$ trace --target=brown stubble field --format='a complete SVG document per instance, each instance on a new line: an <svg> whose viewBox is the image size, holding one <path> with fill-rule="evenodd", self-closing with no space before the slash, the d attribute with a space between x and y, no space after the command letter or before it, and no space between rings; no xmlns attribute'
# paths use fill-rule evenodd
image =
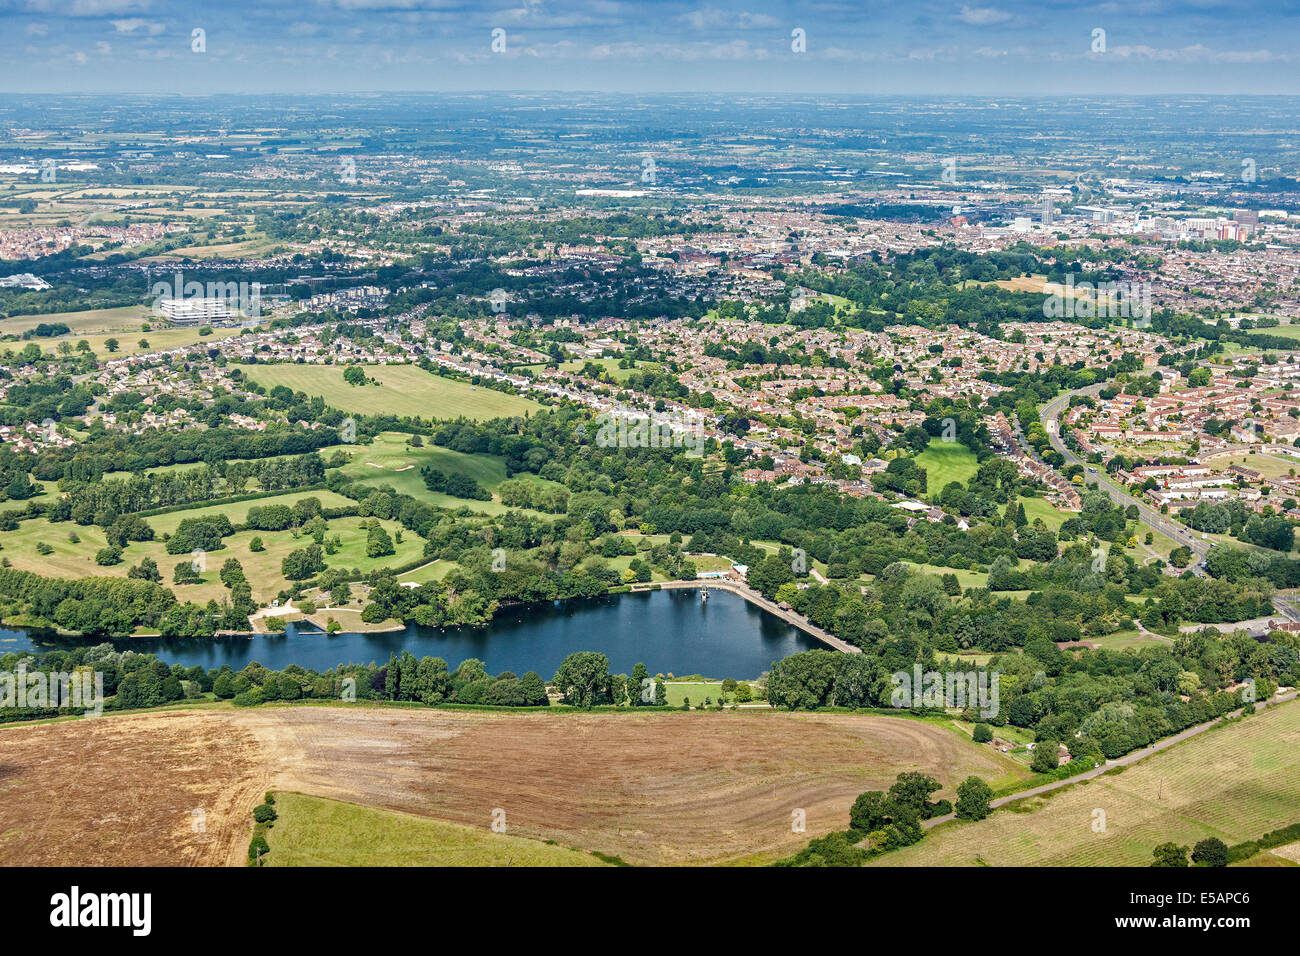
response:
<svg viewBox="0 0 1300 956"><path fill-rule="evenodd" d="M265 790L289 790L488 828L494 808L504 808L510 833L620 856L635 864L708 864L767 861L800 849L809 838L847 826L847 810L860 791L886 788L901 770L925 770L945 784L945 796L970 773L1003 779L1014 766L995 752L966 743L956 734L920 721L874 716L781 714L498 714L334 705L195 710L83 720L42 726L0 728L0 865L59 863L213 865L241 863L247 844L249 814ZM191 808L206 808L207 835L191 833ZM792 833L791 812L798 807L806 813L807 833Z"/></svg>
<svg viewBox="0 0 1300 956"><path fill-rule="evenodd" d="M266 754L253 734L236 723L192 711L104 717L22 727L12 725L0 728L0 865L200 865L227 860L231 847L248 840L250 806L258 801Z"/></svg>

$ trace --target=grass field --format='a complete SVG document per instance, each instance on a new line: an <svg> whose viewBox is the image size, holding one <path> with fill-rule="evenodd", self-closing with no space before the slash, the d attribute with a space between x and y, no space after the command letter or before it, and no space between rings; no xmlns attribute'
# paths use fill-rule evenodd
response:
<svg viewBox="0 0 1300 956"><path fill-rule="evenodd" d="M522 416L536 411L541 407L531 400L438 376L411 365L363 365L366 375L377 380L380 385L353 386L343 380L344 367L286 364L240 366L246 376L269 390L280 385L314 396L322 396L330 406L353 414L415 416L427 419L451 419L459 417L481 420L510 416Z"/></svg>
<svg viewBox="0 0 1300 956"><path fill-rule="evenodd" d="M1029 498L1023 497L1018 500L1024 505L1027 520L1032 524L1035 519L1042 519L1048 530L1057 531L1068 518L1073 517L1072 513L1058 510L1042 498Z"/></svg>
<svg viewBox="0 0 1300 956"><path fill-rule="evenodd" d="M1005 280L996 280L991 284L1010 291L1039 293L1047 290L1048 283L1045 275L1027 275Z"/></svg>
<svg viewBox="0 0 1300 956"><path fill-rule="evenodd" d="M1278 456L1267 454L1241 454L1212 458L1208 463L1212 470L1217 472L1226 471L1230 466L1239 465L1259 472L1269 478L1287 477L1296 472L1300 472L1300 457Z"/></svg>
<svg viewBox="0 0 1300 956"><path fill-rule="evenodd" d="M421 467L430 466L448 474L459 473L472 478L489 491L493 490L507 477L503 460L492 456L462 453L427 443L423 447L413 448L408 445L410 436L398 433L385 432L376 436L371 444L335 446L353 455L351 461L341 469L342 473L358 480L370 483L374 479L393 486L397 491L424 498L428 493L420 473ZM325 450L326 457L336 448ZM465 501L452 497L449 501Z"/></svg>
<svg viewBox="0 0 1300 956"><path fill-rule="evenodd" d="M323 451L326 457L340 449L351 455L351 461L341 469L342 473L368 485L377 486L385 485L435 506L452 509L464 507L484 514L495 515L509 510L496 499L485 501L459 498L426 489L420 470L428 465L447 474L460 473L472 478L488 491L492 493L507 476L503 459L488 455L461 453L426 443L423 447L413 448L408 445L409 435L388 432L377 435L371 444L334 446ZM521 480L544 482L534 476L522 475Z"/></svg>
<svg viewBox="0 0 1300 956"><path fill-rule="evenodd" d="M981 822L944 824L917 845L878 858L878 865L1147 866L1156 845L1170 841L1187 846L1212 835L1231 845L1300 821L1300 704L1279 705L1234 725L1218 728L1126 768L1046 796L1017 801ZM1104 832L1093 831L1098 809L1106 815Z"/></svg>
<svg viewBox="0 0 1300 956"><path fill-rule="evenodd" d="M916 461L918 465L926 469L928 496L933 500L949 482L955 481L964 485L977 472L978 464L975 454L960 443L932 438L926 451L917 456Z"/></svg>
<svg viewBox="0 0 1300 956"><path fill-rule="evenodd" d="M397 576L400 582L413 582L419 584L427 583L433 581L439 581L453 568L457 566L455 562L451 562L438 559Z"/></svg>
<svg viewBox="0 0 1300 956"><path fill-rule="evenodd" d="M83 338L90 344L92 351L102 359L130 356L148 351L167 350L196 345L240 334L240 329L214 329L209 336L200 336L198 327L158 327L158 320L145 305L119 308L20 316L0 320L0 335L22 333L41 323L62 322L70 327L71 333L60 337L33 339L45 352L55 350L61 341L74 345ZM105 343L110 339L117 339L118 351L110 353ZM143 324L154 324L154 328L147 332L142 330ZM148 349L139 345L141 338L148 342Z"/></svg>
<svg viewBox="0 0 1300 956"><path fill-rule="evenodd" d="M178 259L202 260L216 258L249 258L269 254L278 245L277 241L255 234L252 238L244 237L233 241L194 245L182 247L154 256L147 257L146 261L166 263Z"/></svg>
<svg viewBox="0 0 1300 956"><path fill-rule="evenodd" d="M294 793L276 793L277 820L266 835L272 851L264 858L264 865L284 867L319 866L527 866L548 867L595 866L607 865L591 854L509 834L509 818L505 818L506 833L429 819L409 814Z"/></svg>
<svg viewBox="0 0 1300 956"><path fill-rule="evenodd" d="M619 368L619 359L613 358L600 358L596 359L567 361L559 364L559 369L563 372L575 373L580 372L589 361L604 368L613 380L620 383L625 382L634 372L654 370L658 371L663 368L659 363L647 362L640 362L635 369ZM538 364L524 367L535 373L547 366Z"/></svg>
<svg viewBox="0 0 1300 956"><path fill-rule="evenodd" d="M1173 642L1159 636L1147 636L1136 630L1127 630L1101 636L1090 636L1083 639L1087 642L1109 650L1123 650L1130 647L1142 648L1147 647L1168 646Z"/></svg>
<svg viewBox="0 0 1300 956"><path fill-rule="evenodd" d="M129 542L118 565L103 568L94 562L95 553L106 545L103 529L93 526L82 527L68 522L52 524L41 518L20 523L18 530L5 533L4 554L16 568L56 577L125 576L131 566L150 556L158 565L166 586L173 587L179 600L204 601L228 597L229 591L219 582L218 573L226 558L238 558L258 602L267 603L286 586L280 572L281 560L292 551L311 544L311 538L294 537L292 531L242 531L223 539L225 548L207 554L201 584L171 585L175 564L190 560L189 555L167 554L163 535L173 533L184 518L224 513L236 524L244 522L249 508L271 504L292 504L302 497L316 497L324 507L343 507L353 502L329 491L297 492L229 504L189 509L146 518L156 534L152 542ZM361 524L369 519L346 517L329 520L327 536L339 535L343 545L335 555L324 555L327 567L365 571L408 563L421 557L423 540L407 531L401 544L395 541L401 526L397 521L380 521L395 543L396 554L375 559L365 556L367 535ZM265 550L253 553L248 546L254 537L261 537ZM50 555L39 555L35 543L44 542L54 549ZM68 539L69 532L75 532L81 540L75 543Z"/></svg>
<svg viewBox="0 0 1300 956"><path fill-rule="evenodd" d="M1300 343L1300 324L1284 324L1273 328L1255 329L1248 330L1248 335L1253 336L1272 336L1293 339Z"/></svg>
<svg viewBox="0 0 1300 956"><path fill-rule="evenodd" d="M33 315L14 316L0 321L0 334L15 333L20 334L30 330L43 323L61 323L69 326L73 334L80 336L97 332L121 332L140 333L142 323L150 323L153 317L146 306L128 306L115 308ZM45 340L37 339L38 344L44 345Z"/></svg>
<svg viewBox="0 0 1300 956"><path fill-rule="evenodd" d="M723 696L721 681L664 681L668 704L680 708L688 697L693 708L701 706L708 697L714 706ZM728 695L728 702L734 702L734 695Z"/></svg>
<svg viewBox="0 0 1300 956"><path fill-rule="evenodd" d="M989 573L919 564L905 561L900 563L907 567L910 572L935 576L942 576L948 574L956 575L959 584L964 589L974 587L986 587ZM1017 596L1022 597L1032 592L1026 590L997 591L1000 596ZM1017 564L1022 569L1028 569L1035 563L1027 559L1018 559Z"/></svg>

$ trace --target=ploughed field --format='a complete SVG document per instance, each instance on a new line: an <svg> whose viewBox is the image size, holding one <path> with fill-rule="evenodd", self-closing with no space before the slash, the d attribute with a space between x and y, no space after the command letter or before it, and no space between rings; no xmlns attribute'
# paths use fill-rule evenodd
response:
<svg viewBox="0 0 1300 956"><path fill-rule="evenodd" d="M34 726L0 726L0 864L237 864L245 859L252 810L266 790L291 791L491 830L494 809L503 811L508 834L616 856L634 864L765 862L798 850L812 837L846 827L848 809L860 791L886 788L901 770L925 770L945 784L944 797L969 773L1000 781L1021 772L1003 756L930 723L891 717L773 713L503 714L339 705L295 705L241 710L228 707L123 715ZM792 811L806 815L807 832L791 832ZM398 862L376 851L376 865Z"/></svg>

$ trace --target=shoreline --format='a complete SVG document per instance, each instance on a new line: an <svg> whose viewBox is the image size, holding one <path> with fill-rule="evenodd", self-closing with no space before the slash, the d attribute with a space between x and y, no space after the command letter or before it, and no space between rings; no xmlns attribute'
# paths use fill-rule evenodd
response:
<svg viewBox="0 0 1300 956"><path fill-rule="evenodd" d="M620 593L652 593L656 590L703 589L723 590L736 595L818 640L832 649L846 653L862 653L859 648L813 624L797 612L784 610L748 586L729 580L685 580L681 581L658 582L648 586L634 587L627 591L606 594L605 597L613 597ZM262 636L279 636L279 632L252 629L247 631L222 630L213 634L213 638L252 638ZM364 631L343 630L339 634L370 634L393 633L405 630L413 622L401 621L395 625L381 626ZM136 638L161 638L159 634L133 634L123 638L101 638L108 641ZM326 636L324 625L313 620L313 615L302 615L298 620L305 620L320 628L322 636ZM327 610L353 610L349 609L318 609L315 615ZM26 625L14 629L27 630ZM8 628L15 625L3 624ZM60 636L75 637L69 634Z"/></svg>

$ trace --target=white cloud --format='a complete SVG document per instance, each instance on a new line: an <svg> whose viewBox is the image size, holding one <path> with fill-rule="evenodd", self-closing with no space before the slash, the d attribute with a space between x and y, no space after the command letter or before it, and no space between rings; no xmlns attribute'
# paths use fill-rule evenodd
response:
<svg viewBox="0 0 1300 956"><path fill-rule="evenodd" d="M981 26L991 25L1004 22L1011 19L1011 14L1003 10L990 7L972 7L964 4L957 18L967 24Z"/></svg>
<svg viewBox="0 0 1300 956"><path fill-rule="evenodd" d="M773 28L780 22L768 14L746 11L733 12L714 7L703 7L697 10L682 14L680 18L695 30L721 29L734 28L740 29Z"/></svg>
<svg viewBox="0 0 1300 956"><path fill-rule="evenodd" d="M151 0L27 0L27 9L31 11L73 17L104 17L146 11L150 6Z"/></svg>
<svg viewBox="0 0 1300 956"><path fill-rule="evenodd" d="M1256 63L1289 62L1294 58L1289 54L1279 54L1266 49L1235 51L1217 51L1199 43L1180 48L1159 48L1146 45L1129 45L1113 47L1104 54L1097 55L1098 59L1113 56L1117 58L1158 62L1191 63L1207 62L1226 63Z"/></svg>
<svg viewBox="0 0 1300 956"><path fill-rule="evenodd" d="M165 32L165 26L162 22L147 20L140 18L126 18L111 21L118 34L140 34L154 36Z"/></svg>

